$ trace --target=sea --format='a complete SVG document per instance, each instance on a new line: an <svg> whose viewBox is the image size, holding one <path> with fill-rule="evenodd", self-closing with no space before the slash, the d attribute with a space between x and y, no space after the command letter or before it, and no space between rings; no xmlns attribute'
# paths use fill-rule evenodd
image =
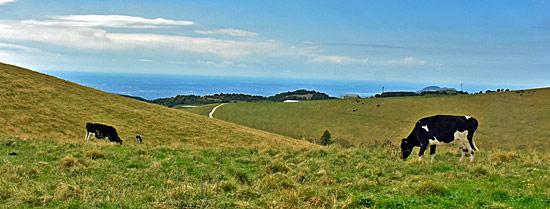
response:
<svg viewBox="0 0 550 209"><path fill-rule="evenodd" d="M48 71L44 73L85 86L116 94L141 97L149 100L172 97L179 95L195 95L200 96L211 95L221 93L238 93L251 95L270 96L280 93L303 89L316 91L328 94L330 96L340 98L347 94L356 94L363 98L372 96L386 91L417 91L427 86L436 84L405 82L357 81L355 80L328 80L277 78L233 77L209 76L177 75L138 74L116 73L80 72L54 71ZM469 85L464 88L465 91L475 92L484 91L489 89L496 90L498 87L487 86L483 85ZM442 86L453 88L460 90L461 83Z"/></svg>

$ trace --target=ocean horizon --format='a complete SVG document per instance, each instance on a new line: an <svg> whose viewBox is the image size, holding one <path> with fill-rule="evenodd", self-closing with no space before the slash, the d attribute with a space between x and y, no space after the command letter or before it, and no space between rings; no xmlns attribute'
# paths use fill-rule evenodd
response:
<svg viewBox="0 0 550 209"><path fill-rule="evenodd" d="M328 94L330 96L339 98L347 94L356 94L363 98L372 96L379 93L391 91L417 91L431 85L453 88L460 90L460 83L454 84L441 84L435 83L431 84L408 82L384 82L378 81L332 80L274 78L236 77L181 75L139 74L84 72L49 71L43 73L85 86L115 94L141 97L149 100L172 97L179 95L193 95L202 96L223 93L236 93L263 96L271 96L280 93L302 89L312 90ZM464 85L463 90L471 93L502 88L514 88L514 86L500 87L485 85Z"/></svg>

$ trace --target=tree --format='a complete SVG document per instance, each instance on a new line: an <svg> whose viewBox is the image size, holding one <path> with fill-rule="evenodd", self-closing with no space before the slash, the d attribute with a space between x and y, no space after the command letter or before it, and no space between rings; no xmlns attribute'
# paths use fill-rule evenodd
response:
<svg viewBox="0 0 550 209"><path fill-rule="evenodd" d="M328 130L325 130L325 131L321 137L320 140L320 144L325 146L329 145L333 143L333 141L331 141L331 135Z"/></svg>

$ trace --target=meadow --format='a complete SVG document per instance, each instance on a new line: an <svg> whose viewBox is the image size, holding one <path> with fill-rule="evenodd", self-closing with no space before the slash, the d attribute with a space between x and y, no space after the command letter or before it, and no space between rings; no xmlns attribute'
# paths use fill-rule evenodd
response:
<svg viewBox="0 0 550 209"><path fill-rule="evenodd" d="M57 208L288 208L509 208L544 208L550 205L550 183L548 167L549 154L539 152L517 151L491 151L478 153L475 163L458 163L459 153L456 149L439 151L435 162L411 160L405 161L398 159L396 147L379 145L359 148L343 148L337 145L326 147L312 147L300 149L190 148L151 147L144 145L112 145L103 140L84 143L58 143L53 140L34 139L26 140L3 136L0 140L0 208L52 207Z"/></svg>
<svg viewBox="0 0 550 209"><path fill-rule="evenodd" d="M382 102L376 99L319 101L289 104L269 103L228 104L220 108L215 117L230 113L232 108L248 107L256 116L271 117L271 122L267 119L257 120L248 127L184 111L138 101L99 91L11 65L0 64L0 203L0 208L292 208L545 208L550 205L549 154L543 150L547 145L548 131L540 129L545 127L548 89L530 90L522 94L513 92L504 94L471 95L462 97L434 97L386 99L381 107L375 107ZM440 110L434 104L445 105L449 108L458 106L454 113L472 115L482 122L475 142L482 151L476 153L476 162L457 163L461 152L454 146L439 146L434 162L398 159L399 150L393 138L408 133L417 117ZM84 139L86 122L100 122L115 126L124 142L121 146L98 139L89 142ZM300 139L318 138L329 125L341 128L329 128L335 139L344 139L353 146L345 147L340 144L321 146ZM521 140L513 133L517 130L538 132L527 133ZM312 124L294 123L289 118L299 117ZM289 134L278 135L277 130L295 131L296 137ZM364 123L352 127L349 120L356 123L367 121L370 125L366 129ZM134 137L139 134L145 142L139 145ZM193 109L208 112L212 106ZM231 118L240 115L236 109ZM525 100L509 100L517 96ZM288 122L296 128L278 122ZM280 110L294 110L292 114Z"/></svg>
<svg viewBox="0 0 550 209"><path fill-rule="evenodd" d="M537 89L464 95L450 95L446 96L438 95L388 98L340 99L321 101L311 101L295 103L231 103L217 109L214 115L215 118L266 131L298 139L313 141L319 139L325 130L329 130L333 139L345 146L369 145L381 140L388 140L396 144L410 133L414 126L416 121L424 117L441 114L446 115L466 115L474 117L479 121L479 126L474 136L476 143L481 150L498 149L502 150L535 149L543 151L550 149L550 95L550 89ZM200 106L196 108L187 108L184 110L199 114L206 115L213 106Z"/></svg>

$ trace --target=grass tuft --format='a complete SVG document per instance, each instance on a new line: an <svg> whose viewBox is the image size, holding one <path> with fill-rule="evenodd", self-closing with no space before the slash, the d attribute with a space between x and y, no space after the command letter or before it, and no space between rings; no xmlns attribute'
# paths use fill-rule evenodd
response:
<svg viewBox="0 0 550 209"><path fill-rule="evenodd" d="M490 157L490 161L494 164L499 165L505 162L508 162L513 160L517 158L519 158L519 154L517 152L513 151L500 151L496 153L491 155Z"/></svg>
<svg viewBox="0 0 550 209"><path fill-rule="evenodd" d="M91 150L87 152L86 151L86 156L91 159L93 160L98 159L104 159L105 157L105 156L101 150L100 150L95 149Z"/></svg>

